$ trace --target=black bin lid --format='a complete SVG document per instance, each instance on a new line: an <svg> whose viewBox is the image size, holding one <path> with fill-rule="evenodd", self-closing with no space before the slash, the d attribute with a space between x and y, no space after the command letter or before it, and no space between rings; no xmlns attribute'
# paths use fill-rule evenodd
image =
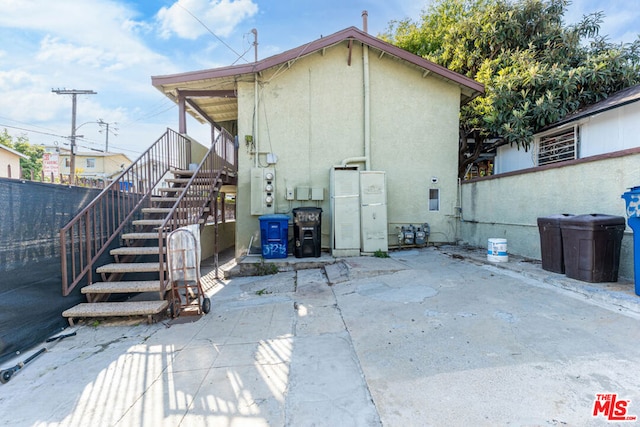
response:
<svg viewBox="0 0 640 427"><path fill-rule="evenodd" d="M561 221L569 217L575 216L572 214L555 214L549 216L541 217L537 218L537 222L538 226L552 225L559 226Z"/></svg>
<svg viewBox="0 0 640 427"><path fill-rule="evenodd" d="M585 215L578 215L565 218L561 220L561 228L595 229L616 226L625 227L625 217L602 214L587 214Z"/></svg>

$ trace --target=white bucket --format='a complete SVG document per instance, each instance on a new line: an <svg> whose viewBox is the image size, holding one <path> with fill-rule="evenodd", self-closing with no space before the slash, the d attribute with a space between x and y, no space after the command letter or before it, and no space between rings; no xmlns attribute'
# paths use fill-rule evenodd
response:
<svg viewBox="0 0 640 427"><path fill-rule="evenodd" d="M487 257L488 261L495 262L508 262L507 245L507 240L499 238L490 238L488 241L488 246Z"/></svg>

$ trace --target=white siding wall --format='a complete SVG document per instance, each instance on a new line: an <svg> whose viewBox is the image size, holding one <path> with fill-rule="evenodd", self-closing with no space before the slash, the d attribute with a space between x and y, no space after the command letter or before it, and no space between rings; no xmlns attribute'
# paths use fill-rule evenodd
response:
<svg viewBox="0 0 640 427"><path fill-rule="evenodd" d="M502 145L504 146L498 147L494 165L494 173L496 174L509 172L533 167L536 165L535 160L535 150L531 146L527 151L523 148L517 149L517 147L508 145Z"/></svg>
<svg viewBox="0 0 640 427"><path fill-rule="evenodd" d="M582 121L580 129L581 133L580 150L580 158L632 148L640 146L640 101L635 103L620 107L594 116Z"/></svg>
<svg viewBox="0 0 640 427"><path fill-rule="evenodd" d="M579 158L585 158L591 156L623 150L640 146L640 101L582 119L579 123L580 132L579 151ZM536 150L532 147L528 152L506 145L499 148L495 160L495 174L520 170L536 166L535 155Z"/></svg>

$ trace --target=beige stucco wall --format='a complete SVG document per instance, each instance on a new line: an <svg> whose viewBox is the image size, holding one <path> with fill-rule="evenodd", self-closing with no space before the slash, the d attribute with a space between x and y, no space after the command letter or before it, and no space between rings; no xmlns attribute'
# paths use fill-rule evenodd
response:
<svg viewBox="0 0 640 427"><path fill-rule="evenodd" d="M218 251L221 252L234 246L235 242L235 221L231 221L218 224ZM207 224L201 232L201 259L204 260L214 255L215 253L215 224Z"/></svg>
<svg viewBox="0 0 640 427"><path fill-rule="evenodd" d="M482 179L462 185L462 205L461 240L476 246L486 247L489 238L507 238L508 252L536 259L541 257L537 218L561 213L578 214L598 213L625 217L625 202L620 196L630 187L640 185L640 149L635 149L635 153L609 158L601 158L596 161L583 161L573 165L559 166L543 170L531 169L527 172ZM623 239L619 274L624 277L633 278L633 239L631 229L627 226Z"/></svg>
<svg viewBox="0 0 640 427"><path fill-rule="evenodd" d="M9 165L11 172L11 178L17 179L20 178L20 157L3 149L0 149L0 177L9 178Z"/></svg>
<svg viewBox="0 0 640 427"><path fill-rule="evenodd" d="M267 152L277 153L276 176L276 213L291 214L292 209L299 206L320 206L323 210L322 233L322 248L329 249L330 219L329 177L331 165L340 164L345 158L364 156L363 58L361 45L354 42L350 67L347 63L349 52L346 42L300 59L293 63L262 74L259 99L258 132L255 138L260 150L258 165L265 166ZM457 135L460 92L458 87L430 75L423 78L422 70L408 66L394 58L371 51L370 56L371 130L371 170L387 171L389 244L397 244L395 225L430 223L433 241L454 241L456 220L453 216L457 187ZM255 158L246 145L244 135L253 135L254 83L241 81L238 85L239 118L238 123L240 145L237 208L236 255L246 254L251 235L259 243L259 216L250 215L250 170L255 164ZM325 188L325 199L321 202L285 201L285 188L298 186L321 187ZM436 186L441 192L441 211L428 213L428 193L432 176L439 177Z"/></svg>
<svg viewBox="0 0 640 427"><path fill-rule="evenodd" d="M111 176L116 174L122 170L121 165L126 168L133 162L124 155L119 153L113 153L108 156L93 156L87 153L78 153L75 160L76 164L75 167L79 176L86 176L90 177L97 176ZM70 169L67 165L67 161L71 156L67 153L61 153L59 157L59 173L65 175L70 174ZM95 168L87 168L87 159L95 159Z"/></svg>

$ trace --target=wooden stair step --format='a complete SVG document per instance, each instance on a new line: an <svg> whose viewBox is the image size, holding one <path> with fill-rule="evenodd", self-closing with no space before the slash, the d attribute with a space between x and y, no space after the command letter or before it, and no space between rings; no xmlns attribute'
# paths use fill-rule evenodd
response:
<svg viewBox="0 0 640 427"><path fill-rule="evenodd" d="M183 169L179 169L171 168L170 172L175 176L191 176L197 171L193 170Z"/></svg>
<svg viewBox="0 0 640 427"><path fill-rule="evenodd" d="M156 225L162 225L164 221L164 218L160 219L149 219L135 220L131 223L137 226Z"/></svg>
<svg viewBox="0 0 640 427"><path fill-rule="evenodd" d="M179 184L186 184L192 179L190 178L171 178L164 180L168 183ZM213 180L206 177L202 177L204 178L197 178L191 183L197 185L202 185L210 183ZM185 188L183 187L176 187L179 188Z"/></svg>
<svg viewBox="0 0 640 427"><path fill-rule="evenodd" d="M167 193L165 192L181 193L185 191L186 189L186 187L161 187L163 188L158 188L158 191L160 192Z"/></svg>
<svg viewBox="0 0 640 427"><path fill-rule="evenodd" d="M169 207L165 208L151 207L153 208L142 208L142 213L149 214L160 214L167 213L171 212L172 208Z"/></svg>
<svg viewBox="0 0 640 427"><path fill-rule="evenodd" d="M84 294L100 294L123 293L160 292L160 280L152 280L150 281L125 281L103 282L97 282L82 288L81 291Z"/></svg>
<svg viewBox="0 0 640 427"><path fill-rule="evenodd" d="M164 223L164 219L155 219L153 220L137 220L133 222L133 225L142 226L156 226L153 230L159 230L161 225ZM189 225L193 224L193 221L186 219L179 219L175 220L171 220L167 223L167 227L171 228L171 225ZM132 234L145 234L143 233L128 233L122 236L124 237L122 238L129 239L135 238L129 236ZM197 223L201 224L205 222L204 218L199 218ZM135 237L144 239L152 237Z"/></svg>
<svg viewBox="0 0 640 427"><path fill-rule="evenodd" d="M167 310L168 305L168 301L163 300L157 301L137 301L115 302L83 303L77 305L63 312L62 315L69 319L69 323L73 326L73 318L100 317L115 317L138 316L148 316L148 322L152 323L152 316L157 315L163 311Z"/></svg>
<svg viewBox="0 0 640 427"><path fill-rule="evenodd" d="M159 272L159 262L153 263L113 263L102 266L97 268L96 272L100 274L105 273L124 273L147 272Z"/></svg>
<svg viewBox="0 0 640 427"><path fill-rule="evenodd" d="M131 246L125 246L110 250L110 254L114 256L125 255L159 255L160 253L159 248L156 246L141 247ZM163 253L166 253L166 248L163 247Z"/></svg>
<svg viewBox="0 0 640 427"><path fill-rule="evenodd" d="M126 233L122 235L122 239L127 239L131 240L138 239L142 240L143 239L158 239L160 233L156 232L151 232L143 233L145 232L141 232L139 233ZM167 234L165 231L162 235L163 238L166 238Z"/></svg>
<svg viewBox="0 0 640 427"><path fill-rule="evenodd" d="M146 214L166 214L171 212L172 208L168 207L164 208L159 208L156 207L152 208L142 208L142 212ZM211 209L209 207L205 207L203 211L207 212ZM182 208L178 208L177 211L183 211L186 209Z"/></svg>
<svg viewBox="0 0 640 427"><path fill-rule="evenodd" d="M168 224L168 228L169 227L174 224L181 225L194 225L193 221L186 219L179 219L175 221L171 220ZM205 218L199 218L197 224L201 224L205 223ZM161 227L157 227L153 229L157 231Z"/></svg>
<svg viewBox="0 0 640 427"><path fill-rule="evenodd" d="M178 200L178 198L176 197L166 197L154 196L151 198L151 202L153 203L170 202L174 202Z"/></svg>

